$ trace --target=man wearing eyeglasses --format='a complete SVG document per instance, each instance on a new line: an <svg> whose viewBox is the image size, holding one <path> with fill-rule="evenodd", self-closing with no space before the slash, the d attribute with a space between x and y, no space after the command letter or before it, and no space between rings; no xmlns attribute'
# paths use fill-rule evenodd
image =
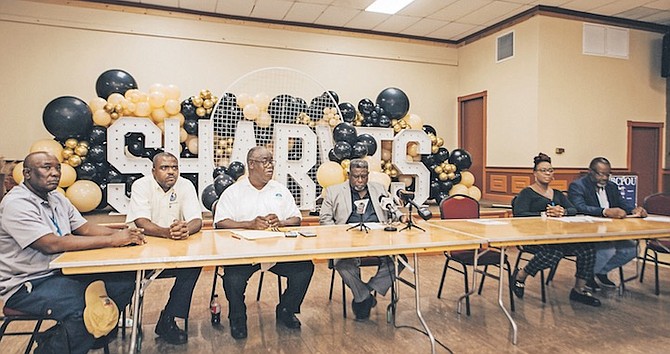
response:
<svg viewBox="0 0 670 354"><path fill-rule="evenodd" d="M386 222L387 214L380 204L380 198L389 196L383 185L368 181L369 171L368 162L362 159L353 159L349 167L349 180L343 183L328 187L324 192L324 199L320 211L320 224L325 225L365 222ZM394 264L390 256L379 257L379 266L376 274L365 283L361 278L360 266L361 258L334 259L333 265L353 294L352 307L357 321L363 321L369 318L371 309L377 303L371 291L385 295L392 285L395 269ZM355 202L365 199L369 199L362 214L357 212Z"/></svg>
<svg viewBox="0 0 670 354"><path fill-rule="evenodd" d="M69 347L71 353L84 354L95 345L95 338L102 338L96 328L90 329L84 318L86 287L95 280L104 280L106 292L119 308L124 308L130 301L134 288L134 273L115 273L67 276L49 267L50 262L64 252L71 251L145 244L141 229L128 229L116 230L86 221L68 199L56 190L61 177L61 164L54 155L44 152L33 152L25 158L22 170L24 181L10 191L0 203L0 290L0 300L4 301L5 307L38 316L48 316L59 321L58 325L66 328L67 336L39 337L36 352L66 352L62 349ZM112 337L115 333L112 327L103 334Z"/></svg>
<svg viewBox="0 0 670 354"><path fill-rule="evenodd" d="M569 189L569 198L576 208L578 212L587 215L621 219L627 216L640 217L647 217L647 211L641 207L636 207L622 197L617 185L609 180L611 173L611 163L604 157L595 157L589 165L589 174L571 183ZM637 251L636 242L629 240L598 242L594 245L596 249L596 259L594 267L595 279L588 280L586 286L597 292L602 287L611 289L616 288L616 284L607 277L608 272L624 265L636 257Z"/></svg>
<svg viewBox="0 0 670 354"><path fill-rule="evenodd" d="M261 230L300 225L302 216L290 191L282 184L273 180L274 162L271 152L263 147L254 147L247 153L248 178L242 177L222 193L217 203L214 216L215 227L231 229L238 228ZM256 264L224 266L223 286L229 305L229 317L231 336L236 339L247 338L247 320L245 300L245 292L248 280L255 272L263 268L288 279L288 284L276 308L277 323L291 329L298 329L302 326L295 314L299 312L313 274L314 266L311 261L298 261L264 265Z"/></svg>
<svg viewBox="0 0 670 354"><path fill-rule="evenodd" d="M154 155L153 162L152 175L144 176L133 183L126 221L143 229L146 235L165 238L177 241L186 239L200 230L202 226L202 216L200 204L194 185L188 180L179 175L178 159L172 154L164 152ZM175 317L188 319L192 296L201 269L200 267L167 269L160 273L159 278L175 278L167 304L161 312L154 332L161 338L170 344L179 345L187 343L188 339L188 334L177 326Z"/></svg>

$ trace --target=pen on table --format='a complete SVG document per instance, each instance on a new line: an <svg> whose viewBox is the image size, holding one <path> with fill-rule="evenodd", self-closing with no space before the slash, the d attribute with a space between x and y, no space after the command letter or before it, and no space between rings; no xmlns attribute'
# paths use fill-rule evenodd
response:
<svg viewBox="0 0 670 354"><path fill-rule="evenodd" d="M231 234L231 238L232 237L239 240L241 239L238 235L234 234Z"/></svg>

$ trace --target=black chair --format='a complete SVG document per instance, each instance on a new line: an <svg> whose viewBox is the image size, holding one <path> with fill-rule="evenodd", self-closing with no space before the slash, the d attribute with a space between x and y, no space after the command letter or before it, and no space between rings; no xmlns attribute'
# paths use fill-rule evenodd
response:
<svg viewBox="0 0 670 354"><path fill-rule="evenodd" d="M210 304L216 294L216 286L219 277L223 280L223 266L215 266L213 278L213 282L210 299ZM265 271L261 271L257 291L256 301L260 301L261 294ZM283 290L281 276L277 274L278 284L278 297L281 297Z"/></svg>
<svg viewBox="0 0 670 354"><path fill-rule="evenodd" d="M1 323L0 328L0 342L4 336L30 336L27 346L24 353L29 354L31 351L37 335L44 332L41 331L42 324L46 321L56 324L60 324L60 322L55 319L48 316L39 316L27 314L22 312L5 306L3 309L3 314L0 318ZM7 330L12 322L35 322L34 328L30 331L16 331L8 332ZM105 354L109 354L108 340L107 339L97 342L98 346L93 349L103 348Z"/></svg>
<svg viewBox="0 0 670 354"><path fill-rule="evenodd" d="M374 266L378 267L381 263L380 258L376 256L371 256L367 257L361 257L361 262L360 267L369 267ZM333 301L332 300L336 270L334 266L334 262L331 258L328 262L328 268L331 269L331 277L329 293L329 301ZM346 285L343 279L341 280L342 292L342 297L343 317L347 319L347 306ZM392 286L391 292L393 299L394 290ZM374 294L376 297L376 292Z"/></svg>
<svg viewBox="0 0 670 354"><path fill-rule="evenodd" d="M670 262L659 261L658 254L670 254L670 239L647 239L645 248L643 258L639 281L642 283L647 260L654 262L655 278L655 294L660 295L659 272L659 264L670 266ZM657 193L646 197L644 200L643 204L648 213L658 215L670 216L670 193Z"/></svg>
<svg viewBox="0 0 670 354"><path fill-rule="evenodd" d="M478 201L468 196L457 194L444 199L440 204L441 219L475 219L479 218L479 205ZM469 286L467 266L474 266L474 251L470 250L458 251L443 252L446 258L437 295L437 299L441 297L447 270L451 269L464 275L464 283L465 293L469 294ZM485 278L490 277L499 280L497 276L487 272L489 266L499 266L500 256L500 252L494 249L489 249L484 252L480 249L480 255L478 259L478 266L484 266L483 270L474 269L474 271L483 275L478 290L478 295L481 295ZM512 282L511 275L511 268L506 255L504 261L508 275L508 281ZM514 297L510 286L509 288L510 302L510 309L514 312ZM470 316L470 304L469 295L465 297L466 305L466 314ZM462 266L462 270L453 267L448 264L453 260Z"/></svg>

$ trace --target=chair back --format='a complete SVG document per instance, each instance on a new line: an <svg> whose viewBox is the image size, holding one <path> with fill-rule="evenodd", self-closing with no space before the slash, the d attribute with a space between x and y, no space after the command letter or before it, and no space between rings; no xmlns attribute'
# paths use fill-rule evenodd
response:
<svg viewBox="0 0 670 354"><path fill-rule="evenodd" d="M478 219L480 216L480 210L478 201L466 195L456 194L443 199L440 205L440 211L441 219Z"/></svg>
<svg viewBox="0 0 670 354"><path fill-rule="evenodd" d="M670 193L658 193L647 196L644 200L643 205L649 214L654 214L661 215L670 216Z"/></svg>

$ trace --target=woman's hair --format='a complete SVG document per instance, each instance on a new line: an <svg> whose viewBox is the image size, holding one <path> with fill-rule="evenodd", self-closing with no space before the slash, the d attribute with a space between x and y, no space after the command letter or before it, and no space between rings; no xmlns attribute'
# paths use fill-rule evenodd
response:
<svg viewBox="0 0 670 354"><path fill-rule="evenodd" d="M551 158L547 155L541 152L538 155L533 158L534 164L534 168L532 169L536 170L537 169L537 165L541 163L542 162L546 162L551 163Z"/></svg>

